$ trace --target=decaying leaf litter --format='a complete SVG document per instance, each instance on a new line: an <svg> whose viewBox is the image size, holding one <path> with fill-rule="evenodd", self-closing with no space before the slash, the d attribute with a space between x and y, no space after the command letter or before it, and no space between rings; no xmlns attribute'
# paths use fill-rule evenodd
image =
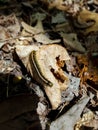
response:
<svg viewBox="0 0 98 130"><path fill-rule="evenodd" d="M89 1L79 0L64 0L66 1L61 0L49 1L45 0L23 1L18 1L14 0L14 2L8 1L0 1L0 69L0 106L0 128L3 130L15 130L13 129L26 130L36 129L43 130L48 129L53 130L57 129L58 130L64 129L73 130L84 130L88 129L97 130L98 128L98 109L97 111L98 103L98 29L98 4L97 0ZM21 106L20 101L22 104Z"/></svg>

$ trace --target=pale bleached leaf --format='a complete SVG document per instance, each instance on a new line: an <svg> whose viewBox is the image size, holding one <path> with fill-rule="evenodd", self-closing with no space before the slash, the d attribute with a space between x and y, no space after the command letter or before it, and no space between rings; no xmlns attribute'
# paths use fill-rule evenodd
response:
<svg viewBox="0 0 98 130"><path fill-rule="evenodd" d="M50 128L50 130L73 130L76 123L79 119L81 114L83 111L83 110L90 99L90 97L86 96L83 98L76 104L71 108L63 115L51 123Z"/></svg>
<svg viewBox="0 0 98 130"><path fill-rule="evenodd" d="M34 36L34 38L35 38L37 42L44 44L48 44L59 43L61 40L60 39L54 40L49 39L48 36L44 35L46 34L41 33L39 34Z"/></svg>
<svg viewBox="0 0 98 130"><path fill-rule="evenodd" d="M28 32L34 35L38 34L39 33L43 33L44 31L42 23L39 19L36 25L36 26L33 27L24 22L21 22L22 27Z"/></svg>
<svg viewBox="0 0 98 130"><path fill-rule="evenodd" d="M62 40L59 39L55 40L48 39L50 38L45 34L45 30L44 29L41 21L39 19L35 27L33 27L29 25L24 22L21 23L24 29L28 32L32 34L33 34L34 39L38 42L43 44L47 44L58 43Z"/></svg>

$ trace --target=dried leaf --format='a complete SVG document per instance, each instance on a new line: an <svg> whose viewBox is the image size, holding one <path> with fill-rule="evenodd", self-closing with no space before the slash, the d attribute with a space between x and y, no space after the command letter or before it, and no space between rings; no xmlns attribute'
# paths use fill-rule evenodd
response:
<svg viewBox="0 0 98 130"><path fill-rule="evenodd" d="M48 115L48 110L46 105L40 102L39 101L37 109L37 113L39 116L40 121L42 128L42 130L45 130L47 121L48 119L46 117L47 113Z"/></svg>
<svg viewBox="0 0 98 130"><path fill-rule="evenodd" d="M60 12L58 13L54 16L52 16L52 23L62 23L66 22L65 16L64 16L63 12Z"/></svg>
<svg viewBox="0 0 98 130"><path fill-rule="evenodd" d="M42 23L39 19L35 27L33 27L29 25L24 22L21 22L22 27L28 32L34 35L36 34L43 33L44 33L44 31Z"/></svg>
<svg viewBox="0 0 98 130"><path fill-rule="evenodd" d="M40 20L41 21L45 19L46 15L47 14L43 13L37 12L38 13L34 13L32 16L33 21L36 20Z"/></svg>
<svg viewBox="0 0 98 130"><path fill-rule="evenodd" d="M60 24L58 24L56 25L54 29L56 30L54 31L67 33L72 32L72 29L68 21L65 22Z"/></svg>
<svg viewBox="0 0 98 130"><path fill-rule="evenodd" d="M90 128L94 128L94 130L97 130L98 128L98 119L94 119L96 118L93 119L89 122L84 125L85 126Z"/></svg>
<svg viewBox="0 0 98 130"><path fill-rule="evenodd" d="M22 2L22 6L23 5L26 7L33 9L33 8L30 2Z"/></svg>
<svg viewBox="0 0 98 130"><path fill-rule="evenodd" d="M83 115L81 119L76 123L75 130L79 130L83 124L84 127L84 125L89 123L92 122L92 121L94 117L94 113L91 111L88 112L84 114Z"/></svg>
<svg viewBox="0 0 98 130"><path fill-rule="evenodd" d="M86 50L85 49L78 40L77 37L78 36L74 33L67 34L65 33L61 33L61 35L63 38L65 46L67 45L68 46L77 51L84 53Z"/></svg>
<svg viewBox="0 0 98 130"><path fill-rule="evenodd" d="M7 30L7 29L1 26L0 27L0 41L3 40L7 39L11 36L10 35Z"/></svg>
<svg viewBox="0 0 98 130"><path fill-rule="evenodd" d="M81 1L74 2L76 1L72 0L52 0L48 1L44 0L40 0L43 2L47 4L49 9L56 8L60 10L62 10L72 14L77 13L79 11L81 3Z"/></svg>
<svg viewBox="0 0 98 130"><path fill-rule="evenodd" d="M50 130L56 130L54 129L59 130L73 130L76 123L78 121L83 110L90 99L91 98L86 96L83 98L76 104L70 109L69 110L69 111L57 119L51 123L50 128Z"/></svg>
<svg viewBox="0 0 98 130"><path fill-rule="evenodd" d="M81 82L82 80L84 82L88 80L89 82L90 80L92 85L92 83L96 84L97 87L98 81L98 69L97 65L98 61L97 63L96 58L94 60L94 57L92 57L85 55L81 55L81 54L77 56L77 62L79 66L83 65L83 68L80 68L79 72L80 70L79 74L81 78ZM92 86L95 87L95 86L96 85Z"/></svg>
<svg viewBox="0 0 98 130"><path fill-rule="evenodd" d="M37 42L44 44L48 44L59 43L61 40L60 39L56 40L52 40L47 37L49 36L45 36L47 35L40 33L42 34L35 35L34 38L35 38Z"/></svg>
<svg viewBox="0 0 98 130"><path fill-rule="evenodd" d="M61 90L65 90L68 86L69 80L67 76L66 76L61 68L65 63L65 61L70 60L70 58L66 50L66 49L59 45L55 44L50 44L52 45L44 45L39 47L35 45L33 46L16 46L16 51L18 55L23 62L24 64L30 72L33 77L38 82L43 85L47 95L48 96L50 101L52 105L52 108L55 109L60 105L61 101ZM25 49L25 54L24 52Z"/></svg>
<svg viewBox="0 0 98 130"><path fill-rule="evenodd" d="M58 40L53 40L49 39L47 35L46 35L44 30L43 27L42 23L39 19L35 27L31 27L31 26L26 24L26 23L23 22L21 23L24 29L28 32L34 35L33 37L34 37L37 42L44 44L50 44L55 43L59 43L60 42L59 38Z"/></svg>
<svg viewBox="0 0 98 130"><path fill-rule="evenodd" d="M66 49L59 45L54 44L50 45L42 46L39 50L32 52L31 52L29 60L28 69L33 77L34 77L36 81L37 81L44 86L45 91L51 103L53 109L55 109L60 105L61 101L61 91L66 89L68 86L69 80L67 76L66 76L61 68L65 63L66 60L70 60L70 58L66 50Z"/></svg>
<svg viewBox="0 0 98 130"><path fill-rule="evenodd" d="M80 11L79 15L77 15L75 22L74 20L74 25L79 29L81 30L79 30L82 34L86 35L92 32L97 32L98 30L98 14L94 12L84 9L85 10Z"/></svg>

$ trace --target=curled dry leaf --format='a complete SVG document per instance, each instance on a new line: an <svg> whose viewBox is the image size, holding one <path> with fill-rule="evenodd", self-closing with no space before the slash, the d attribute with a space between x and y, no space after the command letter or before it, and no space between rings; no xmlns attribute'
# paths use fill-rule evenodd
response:
<svg viewBox="0 0 98 130"><path fill-rule="evenodd" d="M28 69L33 77L34 77L36 81L43 85L46 93L51 103L53 109L55 109L60 105L61 101L61 91L66 89L67 88L69 83L69 79L64 73L62 69L62 68L64 65L66 60L70 60L70 58L66 50L66 49L59 45L53 44L49 44L51 45L46 45L42 46L39 50L36 51L32 51L29 57L29 60Z"/></svg>
<svg viewBox="0 0 98 130"><path fill-rule="evenodd" d="M83 52L87 51L85 49L78 40L77 37L78 36L74 33L67 34L65 33L61 33L61 37L62 35L64 42L65 47L66 45L74 50L78 51L83 53Z"/></svg>
<svg viewBox="0 0 98 130"><path fill-rule="evenodd" d="M97 32L98 30L98 14L94 12L90 11L89 11L85 9L85 10L80 11L80 13L79 13L74 21L75 28L76 27L81 30L79 31L84 34L85 35L86 35L92 32Z"/></svg>

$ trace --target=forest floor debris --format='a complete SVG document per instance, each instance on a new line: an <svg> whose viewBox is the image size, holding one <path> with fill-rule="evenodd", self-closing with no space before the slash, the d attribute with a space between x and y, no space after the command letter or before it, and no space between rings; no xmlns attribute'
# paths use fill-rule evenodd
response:
<svg viewBox="0 0 98 130"><path fill-rule="evenodd" d="M29 130L34 129L41 130L54 130L55 128L59 130L63 129L76 130L84 130L88 129L97 130L98 128L98 60L98 24L97 26L98 18L98 3L96 0L92 1L88 0L87 1L83 0L72 0L68 1L58 0L51 1L43 0L31 0L27 1L23 0L14 0L13 2L9 0L4 1L0 0L0 103L2 111L0 113L0 130L18 130ZM24 104L23 107L19 104L21 101ZM24 95L24 100L20 97ZM71 120L69 119L72 114ZM28 97L34 97L32 99ZM59 127L56 126L59 124ZM72 110L75 109L76 111Z"/></svg>

